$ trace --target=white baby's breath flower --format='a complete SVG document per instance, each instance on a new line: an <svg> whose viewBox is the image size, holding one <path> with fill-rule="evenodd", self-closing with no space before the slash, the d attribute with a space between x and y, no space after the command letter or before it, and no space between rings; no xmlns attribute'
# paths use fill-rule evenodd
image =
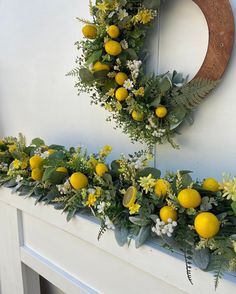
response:
<svg viewBox="0 0 236 294"><path fill-rule="evenodd" d="M67 193L71 191L71 186L69 180L67 180L64 184L60 185L57 185L58 190L60 193L61 194L65 194L63 195L69 194Z"/></svg>
<svg viewBox="0 0 236 294"><path fill-rule="evenodd" d="M116 72L114 71L110 72L106 75L110 78L114 78L116 76Z"/></svg>
<svg viewBox="0 0 236 294"><path fill-rule="evenodd" d="M125 80L125 81L123 85L123 87L127 89L128 90L132 90L133 86L134 88L134 83L129 79Z"/></svg>
<svg viewBox="0 0 236 294"><path fill-rule="evenodd" d="M120 43L122 48L125 50L128 49L128 42L126 40L122 40Z"/></svg>
<svg viewBox="0 0 236 294"><path fill-rule="evenodd" d="M156 223L154 227L152 227L152 232L153 232L158 236L167 235L168 237L172 237L173 231L174 233L174 229L177 225L177 222L175 221L171 221L173 220L169 218L167 224L159 219L158 217L156 220Z"/></svg>

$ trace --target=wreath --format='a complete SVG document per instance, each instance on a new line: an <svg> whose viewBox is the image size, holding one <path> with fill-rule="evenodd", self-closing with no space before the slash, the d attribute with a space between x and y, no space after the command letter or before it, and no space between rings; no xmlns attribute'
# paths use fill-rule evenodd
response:
<svg viewBox="0 0 236 294"><path fill-rule="evenodd" d="M173 135L177 132L184 122L193 122L192 113L195 108L216 85L223 74L232 51L234 26L232 12L228 0L216 1L211 5L205 1L195 0L203 11L208 21L210 36L209 48L204 62L200 70L193 80L189 82L182 74L175 71L157 75L148 73L146 66L148 52L145 47L146 35L156 22L158 18L161 1L139 0L96 0L95 6L90 0L90 12L93 22L79 18L84 24L82 31L85 39L76 43L78 50L82 50L82 55L77 58L77 67L67 74L78 77L76 84L79 93L84 92L91 93L92 103L99 104L111 113L107 120L114 120L117 127L121 127L130 137L134 141L140 141L151 146L157 143L161 144L167 141L171 143L173 147L177 147L173 140Z"/></svg>

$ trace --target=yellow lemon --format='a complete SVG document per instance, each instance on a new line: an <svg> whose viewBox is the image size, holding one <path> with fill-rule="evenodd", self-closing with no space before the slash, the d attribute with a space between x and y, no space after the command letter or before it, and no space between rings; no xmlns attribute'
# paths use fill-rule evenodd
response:
<svg viewBox="0 0 236 294"><path fill-rule="evenodd" d="M39 167L43 160L44 159L39 156L39 155L35 155L31 157L30 160L29 159L31 169L34 169Z"/></svg>
<svg viewBox="0 0 236 294"><path fill-rule="evenodd" d="M160 118L164 118L167 114L167 108L164 106L158 106L155 111L157 117Z"/></svg>
<svg viewBox="0 0 236 294"><path fill-rule="evenodd" d="M135 121L139 121L139 122L143 121L144 117L144 113L143 112L135 111L136 110L132 111L132 114L131 112L132 117Z"/></svg>
<svg viewBox="0 0 236 294"><path fill-rule="evenodd" d="M178 195L178 199L181 206L185 208L194 208L198 207L201 203L201 197L198 191L194 189L186 188L188 189L183 189Z"/></svg>
<svg viewBox="0 0 236 294"><path fill-rule="evenodd" d="M170 188L170 183L167 181L163 179L159 179L156 181L155 188L155 194L159 197L165 197Z"/></svg>
<svg viewBox="0 0 236 294"><path fill-rule="evenodd" d="M55 153L57 151L54 149L48 149L47 151L49 155L51 155Z"/></svg>
<svg viewBox="0 0 236 294"><path fill-rule="evenodd" d="M116 25L112 25L108 27L107 31L108 35L112 38L116 38L120 35L120 31L118 27Z"/></svg>
<svg viewBox="0 0 236 294"><path fill-rule="evenodd" d="M213 192L217 192L219 189L219 183L213 178L208 178L204 180L202 186L203 189L208 190Z"/></svg>
<svg viewBox="0 0 236 294"><path fill-rule="evenodd" d="M93 71L95 72L99 71L108 70L108 71L110 70L110 66L107 64L102 63L98 61L99 62L96 62L93 66Z"/></svg>
<svg viewBox="0 0 236 294"><path fill-rule="evenodd" d="M120 72L116 74L115 79L116 83L121 86L123 86L124 83L128 78L127 74L122 72Z"/></svg>
<svg viewBox="0 0 236 294"><path fill-rule="evenodd" d="M39 168L34 168L31 173L31 178L35 181L40 181L42 179L43 175L43 171Z"/></svg>
<svg viewBox="0 0 236 294"><path fill-rule="evenodd" d="M176 221L177 219L177 213L175 209L169 206L165 206L163 207L162 207L159 214L162 221L165 221L163 222L168 223L168 220L171 219L172 221Z"/></svg>
<svg viewBox="0 0 236 294"><path fill-rule="evenodd" d="M199 214L198 214L194 222L194 226L198 234L203 238L211 238L215 236L219 231L220 227L220 223L216 216L213 214L209 212L203 212Z"/></svg>
<svg viewBox="0 0 236 294"><path fill-rule="evenodd" d="M111 40L105 43L105 51L110 55L115 56L119 55L122 51L122 49L120 43L116 41Z"/></svg>
<svg viewBox="0 0 236 294"><path fill-rule="evenodd" d="M98 163L96 166L95 171L96 169L96 174L101 177L102 176L107 172L108 172L108 169L106 165L102 163Z"/></svg>
<svg viewBox="0 0 236 294"><path fill-rule="evenodd" d="M86 25L82 28L82 32L84 36L85 37L89 39L95 39L97 35L97 30L96 26L89 24Z"/></svg>
<svg viewBox="0 0 236 294"><path fill-rule="evenodd" d="M67 168L63 167L58 167L56 170L57 172L68 173L68 172Z"/></svg>
<svg viewBox="0 0 236 294"><path fill-rule="evenodd" d="M127 96L128 98L128 93L127 89L123 88L125 87L121 87L117 89L115 93L115 96L117 100L121 102L122 101L126 100Z"/></svg>
<svg viewBox="0 0 236 294"><path fill-rule="evenodd" d="M70 178L70 182L72 186L75 190L77 190L87 187L88 183L88 179L87 176L80 172L76 172L72 174Z"/></svg>
<svg viewBox="0 0 236 294"><path fill-rule="evenodd" d="M135 202L137 197L137 191L136 187L132 186L130 186L127 190L123 197L123 206L127 208L128 208L134 205Z"/></svg>

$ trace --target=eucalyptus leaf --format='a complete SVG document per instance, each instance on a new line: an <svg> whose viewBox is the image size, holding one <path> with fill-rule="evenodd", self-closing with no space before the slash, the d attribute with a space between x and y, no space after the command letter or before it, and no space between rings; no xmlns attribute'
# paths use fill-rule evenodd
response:
<svg viewBox="0 0 236 294"><path fill-rule="evenodd" d="M43 141L41 138L34 138L31 143L31 145L35 145L37 147L41 147L39 146L45 145L44 139Z"/></svg>
<svg viewBox="0 0 236 294"><path fill-rule="evenodd" d="M179 249L179 245L178 242L177 243L175 239L172 235L172 237L168 237L167 235L162 235L162 237L161 235L162 239L170 248L175 249Z"/></svg>
<svg viewBox="0 0 236 294"><path fill-rule="evenodd" d="M147 240L150 237L151 233L151 226L147 225L149 226L141 227L141 228L138 235L136 236L135 243L135 247L138 248L142 246Z"/></svg>
<svg viewBox="0 0 236 294"><path fill-rule="evenodd" d="M93 82L94 78L92 73L86 68L81 68L79 71L79 75L81 79L82 82L85 83L89 83Z"/></svg>
<svg viewBox="0 0 236 294"><path fill-rule="evenodd" d="M164 94L172 88L172 83L169 78L170 77L166 76L159 82L159 86L162 94Z"/></svg>
<svg viewBox="0 0 236 294"><path fill-rule="evenodd" d="M15 180L16 179L12 179L8 181L3 184L4 187L11 188L16 186L17 184Z"/></svg>
<svg viewBox="0 0 236 294"><path fill-rule="evenodd" d="M236 215L236 201L232 202L231 206L235 215Z"/></svg>
<svg viewBox="0 0 236 294"><path fill-rule="evenodd" d="M210 254L208 249L206 247L205 249L197 250L193 250L193 257L192 255L193 260L197 267L198 267L203 270L206 270L209 264L210 260Z"/></svg>
<svg viewBox="0 0 236 294"><path fill-rule="evenodd" d="M74 209L70 211L69 211L67 215L66 219L68 222L73 218L76 213L76 211L78 210Z"/></svg>
<svg viewBox="0 0 236 294"><path fill-rule="evenodd" d="M98 61L102 54L102 49L100 50L94 51L88 58L86 61L86 63L88 66L96 61Z"/></svg>
<svg viewBox="0 0 236 294"><path fill-rule="evenodd" d="M116 240L118 244L118 245L122 247L123 246L127 243L128 233L128 229L123 227L120 227L116 226L114 232Z"/></svg>
<svg viewBox="0 0 236 294"><path fill-rule="evenodd" d="M93 75L96 80L105 79L107 79L107 74L110 72L107 70L103 70L95 72L94 73Z"/></svg>
<svg viewBox="0 0 236 294"><path fill-rule="evenodd" d="M150 106L156 107L160 105L161 101L161 95L157 97L153 100L154 101L150 103Z"/></svg>
<svg viewBox="0 0 236 294"><path fill-rule="evenodd" d="M129 220L134 224L139 226L143 226L141 227L148 225L150 222L150 220L144 219L140 217L129 217Z"/></svg>
<svg viewBox="0 0 236 294"><path fill-rule="evenodd" d="M144 7L150 9L157 9L159 8L161 4L161 0L144 0L143 3Z"/></svg>

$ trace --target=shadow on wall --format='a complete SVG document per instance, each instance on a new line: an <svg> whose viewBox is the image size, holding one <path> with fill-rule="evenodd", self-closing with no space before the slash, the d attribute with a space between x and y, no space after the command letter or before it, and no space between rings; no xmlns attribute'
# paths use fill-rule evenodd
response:
<svg viewBox="0 0 236 294"><path fill-rule="evenodd" d="M59 289L53 285L45 279L44 278L40 276L40 282L41 294L66 294Z"/></svg>

